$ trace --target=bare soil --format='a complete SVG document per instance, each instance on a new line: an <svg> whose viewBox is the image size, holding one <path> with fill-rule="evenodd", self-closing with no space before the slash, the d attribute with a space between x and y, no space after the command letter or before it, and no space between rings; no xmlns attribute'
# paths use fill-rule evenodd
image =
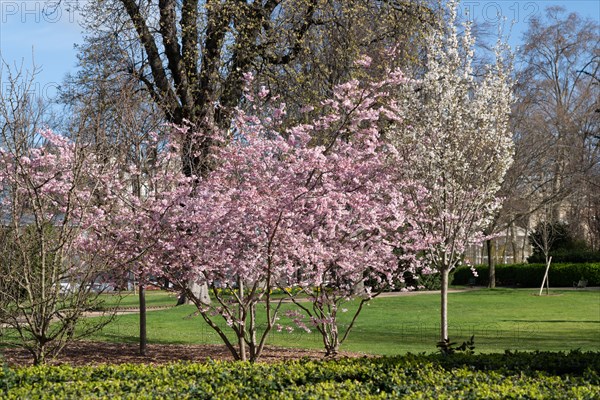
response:
<svg viewBox="0 0 600 400"><path fill-rule="evenodd" d="M54 365L69 364L74 366L108 364L121 364L125 363L140 364L162 364L179 361L202 362L210 360L233 360L232 355L224 345L182 345L148 344L146 356L139 355L139 345L88 341L80 341L68 344L58 357L47 362ZM276 347L265 347L259 361L269 363L282 361L303 359L320 360L324 359L324 351L305 349L295 349ZM0 354L10 366L27 366L32 364L31 356L25 350L14 348L0 350ZM367 355L362 354L342 352L338 357L362 357Z"/></svg>

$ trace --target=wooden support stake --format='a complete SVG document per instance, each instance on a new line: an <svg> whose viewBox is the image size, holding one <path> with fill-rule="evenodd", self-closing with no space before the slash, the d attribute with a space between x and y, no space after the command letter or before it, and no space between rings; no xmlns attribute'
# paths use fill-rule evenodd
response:
<svg viewBox="0 0 600 400"><path fill-rule="evenodd" d="M543 291L544 285L546 282L547 284L547 294L549 294L549 281L548 277L550 265L552 260L552 258L551 256L548 260L547 264L543 281L541 286L539 295L541 296Z"/></svg>

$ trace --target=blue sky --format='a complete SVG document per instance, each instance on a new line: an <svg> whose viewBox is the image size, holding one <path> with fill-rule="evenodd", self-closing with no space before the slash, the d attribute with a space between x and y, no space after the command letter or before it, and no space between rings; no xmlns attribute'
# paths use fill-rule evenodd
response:
<svg viewBox="0 0 600 400"><path fill-rule="evenodd" d="M32 64L32 56L40 72L34 89L50 100L54 95L56 87L67 73L74 71L76 60L74 44L82 42L82 30L78 22L78 15L73 6L77 1L81 2L86 0L61 0L58 6L52 7L53 1L55 5L59 0L0 0L0 56L11 65L23 65L29 68ZM600 21L600 0L554 1L525 1L503 0L490 1L474 0L463 0L461 5L462 11L469 11L469 15L479 22L487 22L493 25L498 21L498 15L505 17L509 21L515 20L510 42L514 46L519 45L529 17L541 14L545 7L552 5L562 5L569 11L573 11L590 18Z"/></svg>
<svg viewBox="0 0 600 400"><path fill-rule="evenodd" d="M51 1L39 0L0 0L0 57L12 67L21 65L30 69L33 64L39 69L34 90L47 98L51 98L55 95L57 86L62 80L66 73L75 69L76 55L74 44L82 41L81 28L78 23L78 17L73 6L75 0L62 0L58 6L52 6Z"/></svg>

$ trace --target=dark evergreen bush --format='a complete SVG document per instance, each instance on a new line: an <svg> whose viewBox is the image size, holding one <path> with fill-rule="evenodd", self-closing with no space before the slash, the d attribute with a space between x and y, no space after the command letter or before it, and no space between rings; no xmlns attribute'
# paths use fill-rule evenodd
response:
<svg viewBox="0 0 600 400"><path fill-rule="evenodd" d="M556 264L552 263L549 272L549 280L552 287L570 287L581 279L588 280L588 286L600 286L600 263L576 263ZM512 264L508 265L496 265L496 285L500 286L517 287L539 287L543 279L546 267L546 264ZM453 285L466 285L470 283L470 280L475 279L475 285L487 286L489 281L489 270L487 265L475 266L478 276L474 277L470 268L465 266L457 268L454 274Z"/></svg>
<svg viewBox="0 0 600 400"><path fill-rule="evenodd" d="M561 250L551 251L552 261L554 263L600 263L600 252L596 251L597 252L586 250L585 251L579 250L568 250L565 249ZM545 263L545 256L540 253L535 253L527 258L528 263Z"/></svg>

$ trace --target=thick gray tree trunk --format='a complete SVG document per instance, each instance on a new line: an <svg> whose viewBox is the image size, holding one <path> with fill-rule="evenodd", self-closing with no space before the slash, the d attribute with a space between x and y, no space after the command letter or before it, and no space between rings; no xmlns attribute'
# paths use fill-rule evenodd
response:
<svg viewBox="0 0 600 400"><path fill-rule="evenodd" d="M211 299L210 299L208 286L206 283L202 284L198 284L198 283L194 281L189 281L189 289L197 299L199 299L202 303L207 304L211 304ZM193 304L193 302L188 298L186 302L188 304Z"/></svg>

